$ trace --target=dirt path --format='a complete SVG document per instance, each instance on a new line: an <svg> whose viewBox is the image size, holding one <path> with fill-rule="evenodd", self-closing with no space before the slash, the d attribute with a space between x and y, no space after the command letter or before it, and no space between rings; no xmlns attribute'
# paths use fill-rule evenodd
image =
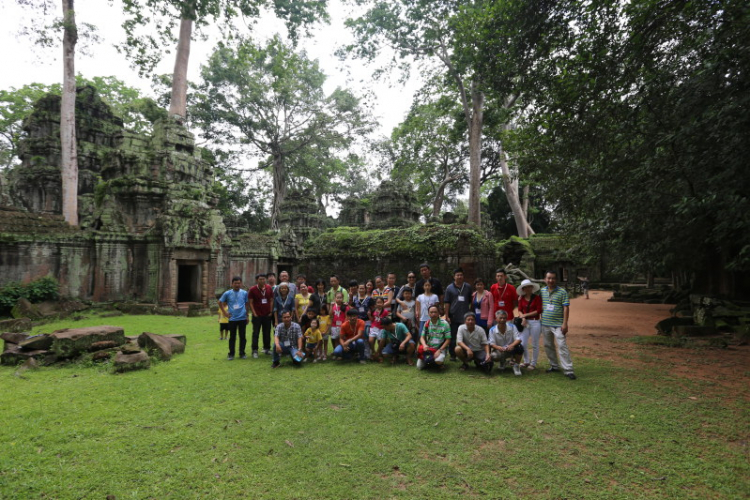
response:
<svg viewBox="0 0 750 500"><path fill-rule="evenodd" d="M569 344L575 361L575 356L606 359L618 364L631 366L635 364L658 365L673 375L715 383L725 388L735 390L750 398L750 346L731 346L727 349L694 349L639 345L627 339L640 335L656 335L655 323L670 316L670 305L657 305L607 302L612 292L591 291L589 300L579 297L571 301Z"/></svg>

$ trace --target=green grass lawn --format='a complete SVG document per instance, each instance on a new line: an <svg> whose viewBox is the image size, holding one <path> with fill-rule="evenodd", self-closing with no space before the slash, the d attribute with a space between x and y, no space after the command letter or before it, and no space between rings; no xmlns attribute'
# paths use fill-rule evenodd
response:
<svg viewBox="0 0 750 500"><path fill-rule="evenodd" d="M75 365L17 372L16 368L0 367L0 444L0 498L181 498L489 498L746 498L750 495L749 408L746 397L729 398L717 388L672 378L661 372L622 368L595 360L575 358L577 381L539 371L516 379L511 373L486 377L474 371L458 372L456 363L445 373L427 373L402 365L395 366L324 363L270 370L270 358L226 361L226 342L219 341L216 319L154 316L126 316L61 322L38 328L35 334L65 327L107 324L123 326L126 333L186 333L187 352L144 371L112 376L103 366Z"/></svg>

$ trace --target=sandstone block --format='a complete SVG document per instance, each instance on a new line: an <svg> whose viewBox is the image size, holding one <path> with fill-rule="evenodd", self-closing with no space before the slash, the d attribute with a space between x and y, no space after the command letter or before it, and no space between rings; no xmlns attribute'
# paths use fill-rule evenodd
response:
<svg viewBox="0 0 750 500"><path fill-rule="evenodd" d="M0 339L4 340L6 346L9 344L19 344L23 341L30 337L29 333L6 332L1 334L0 335Z"/></svg>
<svg viewBox="0 0 750 500"><path fill-rule="evenodd" d="M120 351L126 354L133 354L138 353L143 351L138 344L137 340L130 340L120 348Z"/></svg>
<svg viewBox="0 0 750 500"><path fill-rule="evenodd" d="M182 334L165 334L164 337L166 337L178 340L180 342L184 345L186 345L186 335Z"/></svg>
<svg viewBox="0 0 750 500"><path fill-rule="evenodd" d="M104 361L110 359L112 354L110 352L106 351L101 351L94 353L92 356L92 360L96 362L100 361Z"/></svg>
<svg viewBox="0 0 750 500"><path fill-rule="evenodd" d="M44 350L22 350L20 346L11 344L0 356L0 364L4 365L13 366L32 358L46 358L51 352Z"/></svg>
<svg viewBox="0 0 750 500"><path fill-rule="evenodd" d="M114 341L117 345L121 345L125 343L124 329L120 327L103 325L99 326L59 330L52 333L51 336L53 338L52 351L61 358L69 358L88 350L93 343L101 341Z"/></svg>
<svg viewBox="0 0 750 500"><path fill-rule="evenodd" d="M25 298L20 298L14 307L12 308L11 313L12 316L17 319L26 318L33 320L34 319L40 319L42 316L40 312L37 307Z"/></svg>
<svg viewBox="0 0 750 500"><path fill-rule="evenodd" d="M114 362L114 368L116 372L124 372L142 369L148 369L150 366L150 358L145 352L141 352L132 354L126 354L122 352L118 352L115 357Z"/></svg>
<svg viewBox="0 0 750 500"><path fill-rule="evenodd" d="M18 333L31 331L31 320L28 318L19 318L17 319L12 319L0 321L0 332L7 332Z"/></svg>
<svg viewBox="0 0 750 500"><path fill-rule="evenodd" d="M53 340L49 334L42 334L29 337L25 340L19 343L20 347L26 350L48 350L52 347Z"/></svg>
<svg viewBox="0 0 750 500"><path fill-rule="evenodd" d="M119 345L115 341L109 340L95 342L89 347L89 351L92 352L99 351L107 349L111 349L116 347Z"/></svg>
<svg viewBox="0 0 750 500"><path fill-rule="evenodd" d="M185 345L178 339L166 336L145 332L139 336L138 341L139 345L151 354L155 355L163 360L170 360L173 354L184 353Z"/></svg>

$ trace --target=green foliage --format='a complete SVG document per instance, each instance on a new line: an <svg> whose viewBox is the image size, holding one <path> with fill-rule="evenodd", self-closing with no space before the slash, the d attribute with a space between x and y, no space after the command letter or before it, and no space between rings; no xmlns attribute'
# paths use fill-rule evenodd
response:
<svg viewBox="0 0 750 500"><path fill-rule="evenodd" d="M358 137L370 131L370 119L359 105L359 99L350 92L339 87L327 96L322 87L326 79L317 62L309 59L304 51L299 53L276 36L263 45L256 45L248 41L240 42L235 48L221 43L202 70L203 83L198 89L197 103L190 108L194 123L202 129L203 136L209 140L229 146L247 146L246 152L263 158L258 168L271 173L273 188L272 227L277 227L280 207L288 188L314 187L317 199L346 180L349 163L360 164L357 157L346 153Z"/></svg>
<svg viewBox="0 0 750 500"><path fill-rule="evenodd" d="M362 230L358 228L344 227L330 229L305 242L305 255L310 258L344 254L349 257L371 259L382 256L411 258L416 257L426 259L444 257L459 248L470 248L478 255L491 255L494 251L493 244L472 226L466 225L419 224L406 228L375 230Z"/></svg>
<svg viewBox="0 0 750 500"><path fill-rule="evenodd" d="M16 367L0 367L5 390L0 392L0 441L5 444L0 459L0 498L106 498L299 498L570 498L581 499L672 498L743 497L750 487L750 469L744 444L747 434L747 387L730 392L715 384L702 385L671 376L662 369L626 368L599 361L576 357L577 382L538 370L517 379L508 373L486 377L473 370L459 372L455 363L444 373L425 373L408 366L325 362L293 369L286 358L279 369L271 371L269 359L225 361L227 343L219 341L216 317L123 316L52 323L34 330L35 335L65 328L106 324L123 327L129 336L148 330L157 334L186 333L187 351L148 370L109 376L105 367L75 365L18 372ZM630 354L644 352L632 344Z"/></svg>
<svg viewBox="0 0 750 500"><path fill-rule="evenodd" d="M318 21L328 21L328 15L326 11L327 0L189 0L123 0L123 9L125 16L123 27L126 33L126 41L119 45L118 49L126 54L139 71L141 76L151 75L165 53L164 47L171 47L176 45L179 32L178 22L182 19L193 20L198 36L201 36L201 30L210 25L219 25L228 40L235 38L241 32L233 23L239 19L243 25L247 23L255 23L257 18L266 10L272 10L277 17L284 20L291 39L297 41L301 27L305 32Z"/></svg>
<svg viewBox="0 0 750 500"><path fill-rule="evenodd" d="M517 229L512 210L508 201L503 186L498 185L489 192L486 201L486 210L489 214L493 229L502 236L506 237L517 233ZM533 186L530 190L530 197L528 221L532 228L537 233L544 233L549 231L551 227L553 215L547 206L545 206L540 190L537 186Z"/></svg>
<svg viewBox="0 0 750 500"><path fill-rule="evenodd" d="M18 282L9 283L0 289L0 315L7 316L12 308L15 306L19 298L24 298L33 303L43 302L49 300L56 300L59 296L59 283L54 277L44 277L26 284L22 284Z"/></svg>
<svg viewBox="0 0 750 500"><path fill-rule="evenodd" d="M750 131L750 80L745 69L750 66L747 34L750 20L746 2L659 2L648 0L624 2L610 1L593 3L557 2L554 15L542 23L525 25L516 38L518 44L528 32L544 31L547 53L538 58L525 84L529 110L513 139L512 149L523 169L532 172L560 213L565 232L580 236L579 245L597 256L606 250L617 271L697 271L699 275L750 269L750 178L746 172ZM489 53L499 41L488 32L477 44Z"/></svg>

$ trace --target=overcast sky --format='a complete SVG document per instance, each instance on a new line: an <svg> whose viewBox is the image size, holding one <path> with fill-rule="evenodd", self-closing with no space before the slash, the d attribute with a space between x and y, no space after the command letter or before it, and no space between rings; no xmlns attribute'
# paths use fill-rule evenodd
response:
<svg viewBox="0 0 750 500"><path fill-rule="evenodd" d="M347 87L359 93L371 88L375 96L374 111L381 124L380 133L387 135L404 117L410 105L414 91L419 87L418 77L413 77L405 86L397 83L395 77L391 85L372 81L371 75L374 68L365 66L358 61L341 62L334 55L334 49L350 40L350 36L343 24L351 9L337 0L329 0L330 24L316 27L312 39L303 40L301 44L311 57L319 60L322 69L328 76L325 90L330 91L338 86ZM2 69L0 73L0 90L36 82L48 84L62 82L61 48L43 49L31 46L29 39L18 35L19 29L32 23L36 18L32 11L18 7L16 0L1 0L0 5L0 45L2 49ZM113 8L104 0L76 0L76 17L78 23L90 23L98 27L102 42L90 48L91 55L77 55L76 71L88 78L114 75L129 85L140 89L148 95L152 94L148 79L140 79L127 60L113 48L113 44L124 40L124 33L121 27L123 16L117 0ZM200 65L206 60L217 40L217 36L211 36L207 41L196 40L192 42L188 78L193 81L198 81ZM262 40L277 32L285 32L282 24L269 16L262 19L254 28L253 36ZM172 73L175 47L165 47L171 51L156 70L157 74ZM52 7L61 11L60 3L49 1Z"/></svg>

